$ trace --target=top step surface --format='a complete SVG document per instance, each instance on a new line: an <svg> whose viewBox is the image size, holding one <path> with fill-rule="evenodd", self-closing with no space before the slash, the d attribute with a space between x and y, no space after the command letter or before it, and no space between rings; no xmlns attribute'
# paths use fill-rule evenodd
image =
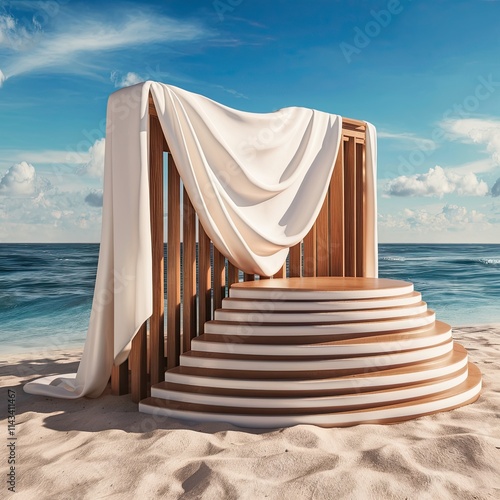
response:
<svg viewBox="0 0 500 500"><path fill-rule="evenodd" d="M233 284L230 289L230 298L236 298L270 300L344 300L369 299L387 297L395 297L409 294L413 292L413 283L396 280L360 277L309 277L307 278L293 278L262 280L242 282Z"/></svg>

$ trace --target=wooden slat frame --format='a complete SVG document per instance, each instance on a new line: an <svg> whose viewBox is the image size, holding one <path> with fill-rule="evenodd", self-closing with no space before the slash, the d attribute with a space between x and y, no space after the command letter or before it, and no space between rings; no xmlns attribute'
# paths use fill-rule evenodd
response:
<svg viewBox="0 0 500 500"><path fill-rule="evenodd" d="M167 365L169 369L178 365L181 346L181 287L182 291L182 351L188 351L192 338L203 333L204 323L212 318L214 309L220 306L228 287L239 280L239 270L214 248L197 217L188 195L184 189L182 212L180 208L181 182L173 160L170 154L168 160L168 202L167 321ZM303 276L362 276L364 272L364 225L366 221L365 192L366 177L365 168L366 155L365 148L366 125L360 121L343 118L343 135L333 175L324 204L312 229L302 242L290 248L288 262L272 278ZM163 220L163 153L169 149L163 136L152 100L150 101L150 182L153 265L153 315L149 321L149 370L152 383L164 379L164 347ZM145 323L134 338L129 360L112 369L111 384L114 395L129 391L128 371L131 371L130 388L134 402L146 397L148 390L148 349L147 324ZM271 277L243 273L243 280L266 279ZM183 237L182 269L183 277L181 281L180 231L182 226ZM211 255L213 259L213 282L212 275ZM196 258L198 262L198 275L196 271Z"/></svg>

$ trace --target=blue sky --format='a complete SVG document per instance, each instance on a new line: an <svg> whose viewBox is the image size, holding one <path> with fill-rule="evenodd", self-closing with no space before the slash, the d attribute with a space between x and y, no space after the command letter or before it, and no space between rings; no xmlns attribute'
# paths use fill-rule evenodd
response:
<svg viewBox="0 0 500 500"><path fill-rule="evenodd" d="M379 167L378 176L379 232L381 242L500 242L500 37L498 29L500 1L419 1L413 0L300 2L232 0L134 2L22 1L3 1L0 14L0 242L75 242L100 241L105 112L107 97L118 88L148 79L165 82L202 94L234 108L262 113L288 106L304 106L372 122L379 131Z"/></svg>

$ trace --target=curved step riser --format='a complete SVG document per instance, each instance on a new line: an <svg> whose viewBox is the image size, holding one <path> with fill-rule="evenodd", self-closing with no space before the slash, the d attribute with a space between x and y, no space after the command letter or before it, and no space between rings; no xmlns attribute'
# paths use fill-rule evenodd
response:
<svg viewBox="0 0 500 500"><path fill-rule="evenodd" d="M160 399L151 401L146 400L140 403L139 408L142 412L182 419L194 422L226 422L237 426L255 428L273 428L290 426L302 424L309 424L326 427L350 426L365 423L394 423L442 411L450 410L473 402L478 398L481 388L481 377L477 374L457 387L438 396L423 398L423 402L417 400L411 403L384 406L374 409L315 415L292 414L275 416L270 415L246 414L244 412L218 413L209 410L203 411L203 406L192 410L177 409L175 402L170 403Z"/></svg>
<svg viewBox="0 0 500 500"><path fill-rule="evenodd" d="M153 388L151 393L152 397L160 397L174 401L205 405L247 408L274 409L284 415L288 410L299 411L305 413L315 411L320 412L350 409L359 409L412 400L449 390L465 382L469 373L466 369L455 376L447 379L411 387L374 392L366 392L326 397L263 398L253 397L236 397L204 394L189 392L182 392L170 390L158 390Z"/></svg>
<svg viewBox="0 0 500 500"><path fill-rule="evenodd" d="M386 321L371 321L351 323L309 325L305 327L301 325L251 325L210 321L204 324L204 333L211 333L231 335L287 336L292 335L350 335L360 333L378 333L424 327L431 325L435 322L435 315L433 311L428 310L425 314L419 315L411 318L397 319Z"/></svg>
<svg viewBox="0 0 500 500"><path fill-rule="evenodd" d="M390 342L380 343L373 343L349 345L333 345L333 346L321 344L313 345L268 345L212 342L199 340L192 340L192 350L199 352L208 352L229 354L283 356L338 356L383 354L389 352L398 352L425 348L438 345L452 339L451 330L447 333L420 338Z"/></svg>
<svg viewBox="0 0 500 500"><path fill-rule="evenodd" d="M220 309L215 311L214 320L221 321L237 322L247 324L278 323L304 324L313 323L337 323L344 322L377 320L381 319L388 320L396 318L416 316L427 312L427 304L422 302L411 306L405 306L390 308L353 311L313 312L308 311L281 313L283 312L275 312L241 311Z"/></svg>
<svg viewBox="0 0 500 500"><path fill-rule="evenodd" d="M382 355L352 358L332 359L290 360L274 360L266 361L264 357L254 360L203 357L193 356L194 352L190 350L191 356L181 354L180 365L210 369L221 368L232 370L243 370L272 372L289 371L308 371L315 370L320 371L324 370L373 369L373 367L388 367L419 362L435 358L451 352L453 348L453 342L450 341L438 346L402 353L389 353Z"/></svg>
<svg viewBox="0 0 500 500"><path fill-rule="evenodd" d="M467 354L455 351L448 361L439 363L431 362L422 364L422 368L417 365L410 370L399 369L399 373L393 373L390 369L379 372L374 372L360 376L324 379L280 380L281 379L259 380L242 378L238 379L211 377L183 374L177 374L170 371L165 374L165 381L178 384L192 385L193 387L222 388L241 390L251 390L257 387L263 390L285 392L300 391L337 391L369 389L381 389L388 386L394 386L417 383L440 378L445 378L465 368L468 362Z"/></svg>

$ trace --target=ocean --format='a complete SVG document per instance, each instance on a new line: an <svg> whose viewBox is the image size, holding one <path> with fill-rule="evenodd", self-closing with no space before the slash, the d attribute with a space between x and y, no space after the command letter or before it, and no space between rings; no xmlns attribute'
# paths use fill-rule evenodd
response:
<svg viewBox="0 0 500 500"><path fill-rule="evenodd" d="M99 244L0 244L0 340L3 353L26 352L83 346L90 315L99 248ZM456 326L467 326L500 323L500 245L460 245L380 244L379 249L379 277L413 281L416 290L420 291L431 309L436 310L437 318Z"/></svg>

